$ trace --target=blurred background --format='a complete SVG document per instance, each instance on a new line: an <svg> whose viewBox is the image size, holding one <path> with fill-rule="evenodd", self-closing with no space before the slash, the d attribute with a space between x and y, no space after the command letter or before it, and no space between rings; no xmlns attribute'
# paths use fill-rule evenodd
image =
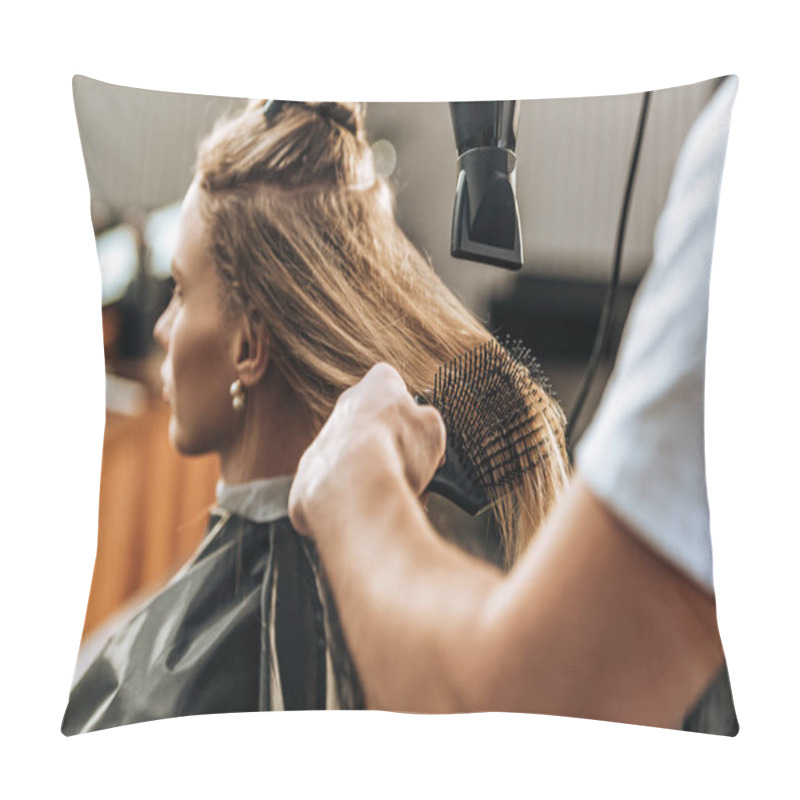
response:
<svg viewBox="0 0 800 800"><path fill-rule="evenodd" d="M221 114L240 108L245 100L130 89L76 76L72 85L91 198L91 212L102 282L102 316L107 379L107 413L101 478L98 549L83 638L97 637L161 584L190 556L203 536L218 474L215 456L185 459L174 453L167 440L168 408L162 401L158 370L163 356L152 339L153 326L170 298L169 274L181 200L190 183L197 144ZM450 231L457 174L455 142L447 103L375 103L367 105L367 127L377 166L393 186L399 223L443 279L494 333L522 338L539 359L564 410L569 416L591 351L612 266L617 228L642 99L638 95L523 101L518 125L516 181L525 264L518 274L450 257ZM573 437L575 443L590 420L609 375L633 293L650 261L655 225L665 202L675 161L688 129L713 92L717 80L653 92L629 215L611 336ZM452 515L452 509L433 503L431 517ZM456 525L474 524L456 517ZM478 521L476 537L486 525Z"/></svg>

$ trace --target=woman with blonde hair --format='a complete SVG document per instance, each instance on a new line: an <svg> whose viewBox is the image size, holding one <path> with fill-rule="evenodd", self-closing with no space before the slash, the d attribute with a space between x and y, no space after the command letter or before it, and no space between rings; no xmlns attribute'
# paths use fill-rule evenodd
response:
<svg viewBox="0 0 800 800"><path fill-rule="evenodd" d="M338 397L379 361L395 365L413 394L429 396L438 367L493 337L452 294L396 224L389 187L375 172L360 104L251 101L240 115L220 121L199 148L194 179L184 201L173 268L175 293L154 332L167 353L162 370L164 396L171 408L169 439L181 454L219 453L221 476L208 533L192 561L110 641L74 687L62 729L68 734L148 719L200 713L281 708L355 708L366 703L341 630L313 544L292 529L287 514L288 492L298 461L331 412ZM538 403L543 455L513 492L491 498L508 566L534 534L567 478L563 412L542 388L529 401Z"/></svg>

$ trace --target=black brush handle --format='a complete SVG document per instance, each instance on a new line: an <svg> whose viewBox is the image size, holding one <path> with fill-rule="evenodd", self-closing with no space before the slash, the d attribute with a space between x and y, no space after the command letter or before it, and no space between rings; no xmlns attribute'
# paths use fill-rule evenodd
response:
<svg viewBox="0 0 800 800"><path fill-rule="evenodd" d="M475 470L470 461L453 442L448 431L445 459L445 463L437 470L425 491L434 493L452 502L468 514L475 516L490 507L490 502L477 477ZM414 400L421 405L430 404L424 397L417 395Z"/></svg>
<svg viewBox="0 0 800 800"><path fill-rule="evenodd" d="M484 511L489 507L490 503L485 493L479 485L474 472L453 446L448 442L445 462L435 473L426 490L439 495L454 503L465 512L474 516Z"/></svg>

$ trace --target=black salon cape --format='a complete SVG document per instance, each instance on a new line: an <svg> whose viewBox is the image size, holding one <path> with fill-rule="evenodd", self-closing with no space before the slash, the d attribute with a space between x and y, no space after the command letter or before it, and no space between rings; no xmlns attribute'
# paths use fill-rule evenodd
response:
<svg viewBox="0 0 800 800"><path fill-rule="evenodd" d="M212 512L207 535L194 558L153 598L109 640L72 689L61 730L68 735L149 720L197 714L289 709L364 708L363 694L343 638L336 613L313 543L295 532L286 517L270 522L256 522L217 508Z"/></svg>

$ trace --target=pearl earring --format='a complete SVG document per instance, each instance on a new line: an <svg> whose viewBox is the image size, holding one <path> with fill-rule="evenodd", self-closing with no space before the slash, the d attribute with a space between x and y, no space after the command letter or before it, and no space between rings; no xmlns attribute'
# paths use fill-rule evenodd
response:
<svg viewBox="0 0 800 800"><path fill-rule="evenodd" d="M230 386L230 392L232 399L232 404L233 408L236 412L240 412L244 410L246 396L240 379L236 379Z"/></svg>

